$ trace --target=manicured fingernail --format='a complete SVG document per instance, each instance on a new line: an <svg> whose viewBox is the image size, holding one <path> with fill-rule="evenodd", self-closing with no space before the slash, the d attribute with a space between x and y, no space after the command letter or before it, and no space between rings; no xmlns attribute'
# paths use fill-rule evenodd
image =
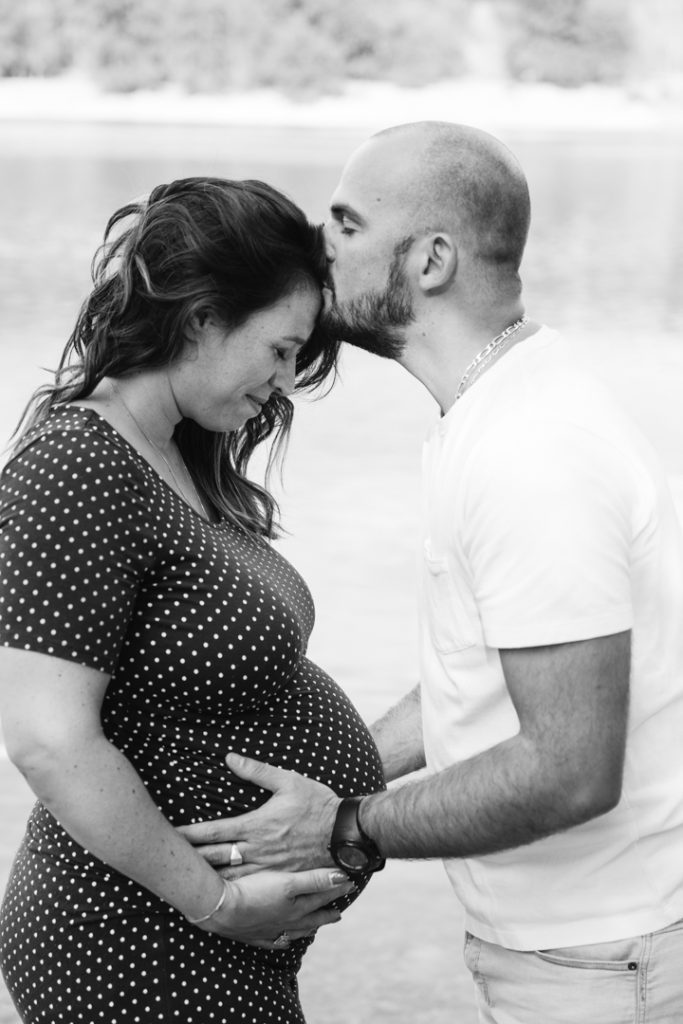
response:
<svg viewBox="0 0 683 1024"><path fill-rule="evenodd" d="M329 877L331 885L337 885L342 884L349 881L348 876L344 872L340 871L331 871Z"/></svg>

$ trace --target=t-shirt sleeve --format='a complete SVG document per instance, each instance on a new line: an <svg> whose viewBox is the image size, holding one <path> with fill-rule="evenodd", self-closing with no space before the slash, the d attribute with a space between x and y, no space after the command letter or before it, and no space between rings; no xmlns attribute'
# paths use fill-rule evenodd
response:
<svg viewBox="0 0 683 1024"><path fill-rule="evenodd" d="M609 442L569 423L528 424L504 436L484 437L471 458L463 493L462 516L464 547L487 645L499 648L517 648L575 641L629 630L633 623L630 578L630 556L635 527L634 511L641 503L634 471L620 451Z"/></svg>
<svg viewBox="0 0 683 1024"><path fill-rule="evenodd" d="M38 437L11 460L5 468L0 485L0 644L25 649L65 658L108 673L113 671L144 574L153 559L154 540L142 471L128 451L95 430L56 430Z"/></svg>

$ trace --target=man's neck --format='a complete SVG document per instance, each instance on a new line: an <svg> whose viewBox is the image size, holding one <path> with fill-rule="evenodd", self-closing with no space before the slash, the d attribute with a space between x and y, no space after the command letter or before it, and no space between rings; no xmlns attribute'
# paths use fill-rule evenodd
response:
<svg viewBox="0 0 683 1024"><path fill-rule="evenodd" d="M520 318L522 314L521 308L500 317L498 322L479 326L463 322L417 324L410 330L404 352L398 361L406 370L423 384L438 404L444 414L452 407L462 379L475 358L499 335ZM538 330L539 324L530 320L515 331L507 345L501 351L499 356L483 367L477 376L477 381L513 347Z"/></svg>

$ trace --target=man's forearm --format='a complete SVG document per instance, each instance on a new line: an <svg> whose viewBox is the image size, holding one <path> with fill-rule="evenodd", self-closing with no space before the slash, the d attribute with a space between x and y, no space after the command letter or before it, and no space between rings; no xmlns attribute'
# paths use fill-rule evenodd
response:
<svg viewBox="0 0 683 1024"><path fill-rule="evenodd" d="M575 798L569 787L564 793L556 778L542 768L532 744L518 736L459 764L454 765L437 774L367 798L362 803L360 817L362 828L376 843L385 857L404 858L458 857L480 855L529 843L587 820L596 814Z"/></svg>
<svg viewBox="0 0 683 1024"><path fill-rule="evenodd" d="M519 733L470 758L454 764L435 775L368 797L360 807L360 823L385 857L457 857L482 855L523 845L587 821L616 807L621 795L628 717L630 662L630 631L566 644L500 651L507 688L519 720Z"/></svg>
<svg viewBox="0 0 683 1024"><path fill-rule="evenodd" d="M371 727L371 732L378 748L387 782L424 767L425 759L422 726L420 689L419 684Z"/></svg>

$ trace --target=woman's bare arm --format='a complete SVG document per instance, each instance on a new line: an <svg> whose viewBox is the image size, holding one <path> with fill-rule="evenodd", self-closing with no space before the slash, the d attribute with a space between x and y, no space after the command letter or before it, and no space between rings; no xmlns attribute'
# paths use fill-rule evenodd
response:
<svg viewBox="0 0 683 1024"><path fill-rule="evenodd" d="M105 736L100 725L100 708L108 683L108 675L72 662L29 651L2 648L0 652L0 710L8 753L39 799L79 844L172 905L190 919L200 918L215 908L226 884L159 811L131 763ZM280 930L313 927L338 918L338 913L320 909L348 886L330 890L330 871L313 872L307 879L276 872L232 883L221 911L204 926L244 941L274 937Z"/></svg>

